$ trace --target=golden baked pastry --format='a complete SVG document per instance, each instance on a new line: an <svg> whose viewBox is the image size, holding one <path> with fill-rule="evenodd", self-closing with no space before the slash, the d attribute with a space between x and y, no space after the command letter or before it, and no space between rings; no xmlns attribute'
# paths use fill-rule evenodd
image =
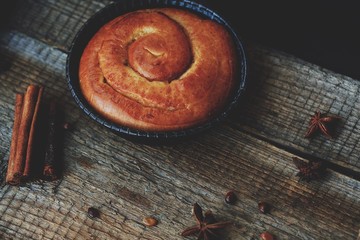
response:
<svg viewBox="0 0 360 240"><path fill-rule="evenodd" d="M232 39L226 28L212 20L205 20L189 11L173 8L156 8L136 11L119 16L103 26L91 39L85 49L80 60L79 77L81 90L88 103L106 118L121 125L136 129L150 131L163 131L183 129L200 124L210 119L222 109L228 100L233 91L236 75L236 50Z"/></svg>

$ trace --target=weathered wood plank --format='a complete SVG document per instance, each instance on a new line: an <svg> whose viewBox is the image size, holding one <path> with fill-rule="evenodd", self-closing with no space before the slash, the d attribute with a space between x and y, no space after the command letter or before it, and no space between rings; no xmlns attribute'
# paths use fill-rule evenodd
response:
<svg viewBox="0 0 360 240"><path fill-rule="evenodd" d="M113 2L109 0L103 1L80 1L74 0L42 1L27 0L23 1L18 1L17 8L9 22L12 29L16 29L28 35L46 42L50 45L55 46L65 51L67 51L76 33L87 20L91 16L106 5Z"/></svg>
<svg viewBox="0 0 360 240"><path fill-rule="evenodd" d="M194 222L190 215L190 207L193 202L198 202L207 209L212 209L220 218L233 220L236 225L230 228L225 239L246 239L268 229L282 239L318 239L322 237L329 239L352 239L356 236L360 220L359 183L330 171L325 179L320 182L307 183L297 182L296 171L290 160L292 155L249 136L236 132L227 126L219 127L201 137L202 141L194 140L171 146L147 146L129 142L113 134L100 134L105 130L81 119L76 130L66 137L65 157L67 168L64 179L54 195L50 190L23 188L3 188L2 192L3 216L1 225L13 226L18 222L28 222L16 233L23 237L30 237L35 228L46 229L60 238L64 232L56 229L66 229L70 221L77 220L67 234L70 238L87 239L93 235L114 238L121 236L128 239L136 239L140 234L146 239L182 239L178 235L181 230ZM147 229L141 224L141 218L149 213L161 219L157 228ZM223 196L228 189L234 189L240 198L235 206L227 206L223 200ZM102 219L95 222L86 218L86 209L90 206L98 206L102 214ZM271 203L274 207L270 215L263 215L257 212L257 203L261 199ZM33 219L22 218L33 213ZM93 229L94 223L98 223L98 229ZM94 134L98 135L97 139L91 138Z"/></svg>
<svg viewBox="0 0 360 240"><path fill-rule="evenodd" d="M280 239L354 239L358 233L360 219L359 182L329 170L325 179L319 182L304 183L297 181L296 170L291 161L292 154L234 128L236 124L230 120L194 139L167 146L144 145L128 141L93 122L82 114L72 100L67 90L64 73L59 66L64 64L66 54L16 32L12 32L2 39L1 46L12 46L1 50L7 60L11 60L11 67L0 75L2 87L0 89L1 106L0 111L6 115L1 120L2 163L6 165L11 133L14 92L23 90L31 82L45 84L47 97L60 98L63 104L67 119L76 123L74 131L67 134L65 138L64 158L66 166L64 179L53 193L54 185L34 183L21 188L4 186L0 190L0 231L4 238L50 239L73 238L79 239L100 238L114 239L121 237L129 239L182 239L179 235L182 229L195 223L190 212L192 203L197 202L206 209L212 209L218 218L234 220L234 224L225 234L224 239L250 239L265 230L271 231ZM230 189L235 190L240 198L235 206L226 205L223 199L225 192ZM261 215L257 209L257 203L261 200L266 200L274 206L270 215ZM147 215L153 215L160 219L160 224L153 228L145 228L140 220ZM86 211L89 206L98 207L101 211L101 220L91 220L86 215ZM5 175L4 168L0 175Z"/></svg>
<svg viewBox="0 0 360 240"><path fill-rule="evenodd" d="M360 162L358 156L360 152L360 144L357 140L360 131L358 121L360 114L359 101L360 85L358 81L308 63L279 52L249 45L248 52L250 66L249 77L248 95L239 109L235 121L239 122L239 126L245 130L274 141L288 149L292 148L296 151L322 159L341 167L354 171L356 175L360 175ZM53 2L28 0L21 4L11 22L12 27L28 35L41 40L54 47L67 51L77 31L87 19L107 4L111 2L91 1L60 1ZM334 140L327 140L321 136L310 140L303 138L310 117L317 110L339 115L343 118L338 134Z"/></svg>
<svg viewBox="0 0 360 240"><path fill-rule="evenodd" d="M328 161L353 170L360 174L360 163L359 159L360 151L359 135L360 131L359 119L360 115L360 82L345 76L340 75L280 52L257 47L249 47L250 70L249 85L246 98L231 121L238 122L237 126L248 131L276 142L289 149L292 148L296 150ZM312 139L304 138L310 118L318 110L325 113L341 116L342 120L334 139L327 139L323 136L316 136Z"/></svg>
<svg viewBox="0 0 360 240"><path fill-rule="evenodd" d="M356 239L360 226L360 182L329 169L324 180L309 183L299 182L295 175L297 170L290 160L297 153L322 158L355 170L358 166L357 126L358 86L356 81L319 68L280 52L255 46L249 46L250 72L250 83L246 100L225 123L191 140L179 142L173 145L153 146L128 141L93 122L77 108L67 89L65 78L66 49L74 33L71 28L77 28L95 11L103 6L99 1L25 1L12 23L14 30L3 35L0 40L0 53L6 67L0 71L0 161L1 184L5 175L10 143L15 92L23 92L29 83L39 83L45 85L45 97L60 99L68 121L74 123L75 129L66 134L64 148L65 173L60 185L39 182L20 187L0 186L0 239L183 239L179 235L182 229L195 223L190 211L192 203L197 202L206 209L211 209L218 218L234 221L234 225L224 232L224 239L245 239L256 238L263 230L269 230L280 239ZM317 102L324 104L320 110L329 110L333 113L342 115L346 120L337 138L330 141L318 137L310 141L302 138L309 117L313 112L313 108L321 107ZM260 214L257 209L257 202L263 199L274 205L270 215ZM224 194L231 189L236 190L239 200L233 207L224 203ZM161 221L155 228L146 228L142 223L142 217L152 214ZM90 205L100 209L102 218L94 220L88 218L85 213Z"/></svg>

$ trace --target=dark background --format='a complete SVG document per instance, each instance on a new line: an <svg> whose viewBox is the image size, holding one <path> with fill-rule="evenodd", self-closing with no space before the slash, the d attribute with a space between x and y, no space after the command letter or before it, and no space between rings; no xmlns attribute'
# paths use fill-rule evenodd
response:
<svg viewBox="0 0 360 240"><path fill-rule="evenodd" d="M281 50L287 52L303 59L334 71L354 78L360 81L360 12L359 1L314 1L310 2L306 1L265 1L247 0L243 1L217 0L199 0L198 2L210 7L221 14L237 31L239 35L245 42L250 41Z"/></svg>

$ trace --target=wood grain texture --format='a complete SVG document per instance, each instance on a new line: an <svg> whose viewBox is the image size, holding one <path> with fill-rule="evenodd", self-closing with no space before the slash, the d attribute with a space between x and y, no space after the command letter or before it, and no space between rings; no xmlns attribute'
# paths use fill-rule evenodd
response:
<svg viewBox="0 0 360 240"><path fill-rule="evenodd" d="M360 82L318 67L312 64L296 59L289 55L269 50L249 47L249 55L251 66L248 89L246 99L236 114L237 125L243 129L271 140L289 149L331 162L345 168L355 170L359 179L360 167L360 161L358 157L360 153L360 147L358 139L360 128L358 123L360 114L359 105ZM310 117L318 110L327 115L339 115L342 119L338 125L334 139L327 139L319 134L310 139L304 137L307 130Z"/></svg>
<svg viewBox="0 0 360 240"><path fill-rule="evenodd" d="M167 145L145 145L127 140L94 122L77 107L68 90L65 78L65 65L68 47L75 34L71 27L79 28L86 19L105 4L98 1L61 1L25 1L8 25L12 27L0 37L0 55L5 67L0 72L0 174L1 178L0 199L0 239L185 239L179 235L183 229L196 223L191 214L192 203L197 202L206 210L211 209L218 220L231 220L234 224L225 230L222 239L228 240L243 239L258 239L259 234L265 230L271 232L279 239L357 239L360 227L360 182L333 167L327 170L324 180L306 183L298 181L297 170L292 161L293 155L306 160L319 158L353 171L359 171L358 121L359 115L358 91L359 82L308 63L281 52L248 44L250 72L248 88L243 102L224 123L194 138ZM18 187L12 187L4 184L11 139L15 93L24 91L30 83L41 84L47 88L43 99L58 99L65 113L65 119L74 126L74 130L66 132L64 139L64 175L62 180L52 183L37 181ZM318 135L312 140L303 138L309 117L317 109L342 116L344 120L336 138L330 141ZM257 203L263 199L272 205L271 213L264 215L257 210ZM234 190L239 199L234 205L228 205L223 200L227 190ZM158 225L151 228L144 226L142 218L151 215L160 220ZM87 215L87 209L92 206L100 210L100 219L90 219Z"/></svg>

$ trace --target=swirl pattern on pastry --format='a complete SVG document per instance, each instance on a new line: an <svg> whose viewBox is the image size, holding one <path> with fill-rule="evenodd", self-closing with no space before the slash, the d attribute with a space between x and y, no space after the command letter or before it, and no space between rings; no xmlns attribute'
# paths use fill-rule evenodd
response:
<svg viewBox="0 0 360 240"><path fill-rule="evenodd" d="M84 96L91 106L108 119L122 125L140 130L157 131L179 130L202 123L217 114L228 101L234 87L236 75L236 60L235 47L231 37L225 28L212 20L206 20L188 11L174 8L159 8L155 9L140 10L120 16L107 23L95 34L86 47L81 57L79 71L80 87Z"/></svg>

